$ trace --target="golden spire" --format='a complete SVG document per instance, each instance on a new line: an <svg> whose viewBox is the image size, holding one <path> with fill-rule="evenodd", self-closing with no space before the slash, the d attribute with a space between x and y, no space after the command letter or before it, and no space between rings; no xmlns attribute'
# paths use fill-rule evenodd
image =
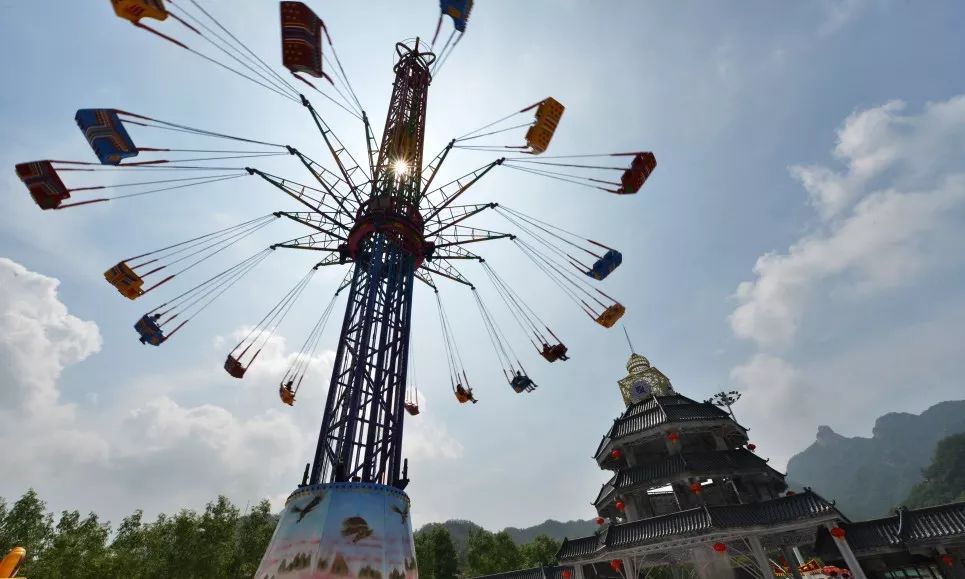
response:
<svg viewBox="0 0 965 579"><path fill-rule="evenodd" d="M674 390L668 377L656 368L652 366L647 358L634 352L626 364L628 375L618 381L624 401L627 406L653 395L660 396L673 394Z"/></svg>

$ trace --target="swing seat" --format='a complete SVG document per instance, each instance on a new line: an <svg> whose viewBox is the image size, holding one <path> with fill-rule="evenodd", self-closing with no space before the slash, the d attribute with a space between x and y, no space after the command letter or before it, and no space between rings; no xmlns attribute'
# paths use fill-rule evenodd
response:
<svg viewBox="0 0 965 579"><path fill-rule="evenodd" d="M472 394L472 390L463 388L461 385L456 385L455 396L460 403L463 404L468 402L477 403Z"/></svg>
<svg viewBox="0 0 965 579"><path fill-rule="evenodd" d="M562 343L551 345L544 343L541 352L542 357L551 363L559 360L566 361L568 358L567 354L568 348Z"/></svg>
<svg viewBox="0 0 965 579"><path fill-rule="evenodd" d="M146 17L162 21L168 18L168 13L165 8L162 0L111 0L114 11L117 16L121 18L126 19L136 24L140 19Z"/></svg>
<svg viewBox="0 0 965 579"><path fill-rule="evenodd" d="M618 251L614 250L610 250L605 253L603 257L596 261L591 269L585 272L586 275L597 280L603 280L618 267L622 262L622 254Z"/></svg>
<svg viewBox="0 0 965 579"><path fill-rule="evenodd" d="M105 165L118 165L123 159L138 156L138 150L115 111L110 109L81 109L76 112L75 120L101 163Z"/></svg>
<svg viewBox="0 0 965 579"><path fill-rule="evenodd" d="M247 367L243 366L240 361L236 359L233 355L229 354L225 362L224 367L228 374L235 378L240 379L244 377Z"/></svg>
<svg viewBox="0 0 965 579"><path fill-rule="evenodd" d="M15 169L17 175L26 186L36 204L42 209L47 210L60 208L62 201L70 198L69 192L49 160L16 164Z"/></svg>
<svg viewBox="0 0 965 579"><path fill-rule="evenodd" d="M510 385L516 393L531 392L537 387L529 377L524 375L517 375L510 381Z"/></svg>
<svg viewBox="0 0 965 579"><path fill-rule="evenodd" d="M621 177L621 187L615 191L618 194L634 194L638 192L652 172L656 165L656 159L652 152L637 153L632 161L630 168L625 171Z"/></svg>
<svg viewBox="0 0 965 579"><path fill-rule="evenodd" d="M279 390L279 395L282 402L287 405L293 406L295 399L295 394L291 387L291 381L287 384L280 385Z"/></svg>
<svg viewBox="0 0 965 579"><path fill-rule="evenodd" d="M140 336L141 343L149 344L154 346L158 346L166 340L165 336L154 318L145 314L135 325L134 327Z"/></svg>
<svg viewBox="0 0 965 579"><path fill-rule="evenodd" d="M322 54L322 45L323 39L322 32L324 25L321 19L304 3L295 1L284 1L280 2L281 16L282 57L283 65L293 73L304 73L320 79L326 76L322 68L323 59Z"/></svg>
<svg viewBox="0 0 965 579"><path fill-rule="evenodd" d="M540 154L547 149L554 134L565 108L562 104L551 97L547 98L539 103L535 115L536 121L527 131L525 138L532 154Z"/></svg>
<svg viewBox="0 0 965 579"><path fill-rule="evenodd" d="M473 0L440 0L440 6L441 14L452 18L456 30L460 32L465 32L466 27L471 10L473 6Z"/></svg>
<svg viewBox="0 0 965 579"><path fill-rule="evenodd" d="M410 403L406 402L408 403L404 403L404 407L408 414L414 416L419 414L420 410L418 404L414 403Z"/></svg>
<svg viewBox="0 0 965 579"><path fill-rule="evenodd" d="M123 261L122 261L103 273L106 281L116 288L120 294L132 300L144 294L143 288L144 280L137 274Z"/></svg>
<svg viewBox="0 0 965 579"><path fill-rule="evenodd" d="M606 328L610 328L625 314L626 309L621 303L616 303L606 308L595 320L595 321L602 326Z"/></svg>

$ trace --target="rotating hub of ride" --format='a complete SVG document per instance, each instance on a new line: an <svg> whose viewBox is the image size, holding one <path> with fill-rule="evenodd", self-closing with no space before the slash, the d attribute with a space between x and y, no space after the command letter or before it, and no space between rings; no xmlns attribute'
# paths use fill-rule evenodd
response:
<svg viewBox="0 0 965 579"><path fill-rule="evenodd" d="M430 260L435 247L433 243L425 240L423 218L417 206L405 199L386 194L373 195L366 200L356 214L356 219L346 242L338 246L340 263L351 260L357 263L367 263L369 255L365 241L378 232L383 234L388 242L399 246L407 254L413 257L413 270L417 269L426 258Z"/></svg>

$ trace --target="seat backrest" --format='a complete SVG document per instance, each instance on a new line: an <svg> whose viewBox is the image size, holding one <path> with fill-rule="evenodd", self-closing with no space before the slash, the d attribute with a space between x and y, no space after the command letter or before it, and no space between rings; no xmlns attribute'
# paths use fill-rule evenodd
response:
<svg viewBox="0 0 965 579"><path fill-rule="evenodd" d="M49 161L37 161L33 162L22 163L15 166L16 173L24 183L36 203L43 209L53 209L59 207L61 201L68 199L70 195L68 190L60 178L56 170Z"/></svg>
<svg viewBox="0 0 965 579"><path fill-rule="evenodd" d="M323 76L322 65L322 22L312 10L302 2L290 1L282 1L280 5L281 15L282 57L283 65L293 72L300 72L319 78Z"/></svg>
<svg viewBox="0 0 965 579"><path fill-rule="evenodd" d="M169 16L163 4L162 0L111 0L114 11L117 16L131 21L136 23L142 18L147 17L163 21Z"/></svg>

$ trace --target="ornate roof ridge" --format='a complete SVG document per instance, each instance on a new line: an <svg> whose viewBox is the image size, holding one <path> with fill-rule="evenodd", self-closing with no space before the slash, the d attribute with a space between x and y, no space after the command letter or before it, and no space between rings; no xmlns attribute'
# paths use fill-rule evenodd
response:
<svg viewBox="0 0 965 579"><path fill-rule="evenodd" d="M939 542L948 537L965 537L965 500L915 509L901 508L894 515L859 521L850 521L840 524L846 530L848 541L855 552L874 552L884 549L906 549L910 546L933 542ZM833 540L827 532L821 532L816 540L819 553L836 553Z"/></svg>
<svg viewBox="0 0 965 579"><path fill-rule="evenodd" d="M646 518L631 522L612 524L607 527L604 533L568 541L562 545L557 554L557 560L576 559L601 551L606 551L613 547L617 550L651 542L671 536L684 534L699 535L711 530L731 529L762 524L776 524L820 516L832 515L836 518L844 518L833 504L812 491L808 489L795 495L751 503L721 506L704 506ZM576 542L589 543L596 538L596 547L593 551L569 554L564 550L568 544ZM625 535L637 530L641 531L634 537L620 536L622 544L615 547L610 539L617 535ZM675 519L678 524L674 526Z"/></svg>
<svg viewBox="0 0 965 579"><path fill-rule="evenodd" d="M744 448L733 448L696 451L688 451L666 456L660 460L618 469L612 478L603 484L592 504L599 507L601 501L612 493L617 493L629 488L652 485L648 490L664 486L666 482L686 473L696 476L705 476L730 472L747 473L758 472L782 479L786 476L769 465L767 460Z"/></svg>

